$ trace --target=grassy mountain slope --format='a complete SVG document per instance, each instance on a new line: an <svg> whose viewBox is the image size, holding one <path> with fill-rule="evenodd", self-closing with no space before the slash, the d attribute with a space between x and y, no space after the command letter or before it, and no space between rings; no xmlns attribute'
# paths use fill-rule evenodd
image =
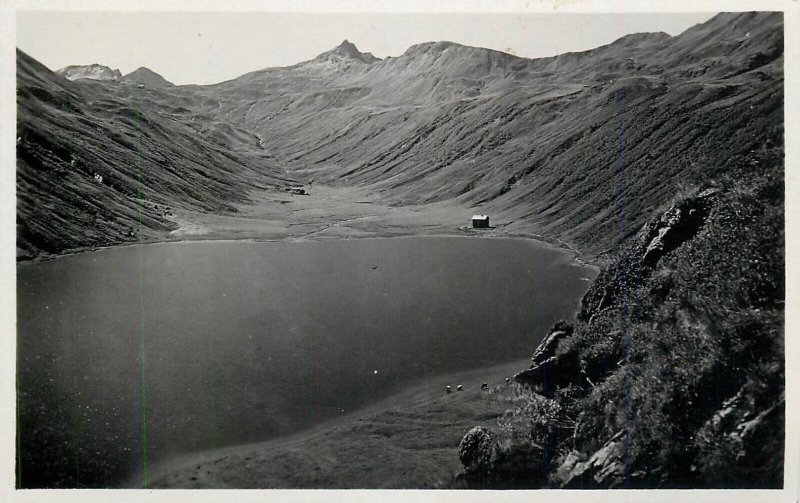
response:
<svg viewBox="0 0 800 503"><path fill-rule="evenodd" d="M244 200L245 192L237 181L266 179L268 186L281 170L287 177L366 187L385 204L400 205L452 200L494 215L502 233L544 235L596 256L614 249L619 241L637 230L657 207L675 193L679 183L704 183L730 172L758 150L780 159L780 146L772 142L781 123L783 94L782 13L722 14L675 37L660 33L634 34L590 51L534 60L443 41L412 46L400 57L380 60L347 42L315 59L286 68L269 68L212 86L138 86L112 82L66 81L19 56L21 194L55 186L53 180L25 181L47 155L28 162L29 151L51 152L50 141L80 157L83 146L102 152L107 142L113 160L90 155L83 160L84 172L104 173L132 165L137 147L144 160L145 200L152 190L166 193L162 205L175 195L195 207L232 209L231 202ZM71 226L79 231L72 239L63 234L56 243L40 244L65 226L64 208L57 210L59 228L29 230L40 223L25 217L34 205L21 206L21 248L31 254L120 241L116 227L104 234L82 209ZM170 223L146 220L142 232L156 239ZM192 187L163 184L159 177L170 172ZM137 112L145 125L139 143L135 145ZM122 177L131 198L132 167ZM65 163L73 162L63 154L46 162L58 164ZM38 96L32 86L60 91ZM113 220L126 228L132 225L130 216ZM87 225L96 229L81 237ZM35 135L48 130L47 140Z"/></svg>
<svg viewBox="0 0 800 503"><path fill-rule="evenodd" d="M619 240L617 208L625 203L625 227L635 231L655 208L675 192L678 180L702 182L728 172L734 160L774 146L768 142L782 113L782 34L780 13L723 14L676 37L660 34L636 34L587 52L530 61L495 51L442 42L415 45L399 57L368 63L351 57L351 65L332 69L326 57L284 69L268 69L201 90L210 109L252 131L296 174L332 183L368 185L394 204L410 204L455 198L503 214L502 224L509 232L535 224L540 233L576 243L580 249L600 253L613 249Z"/></svg>
<svg viewBox="0 0 800 503"><path fill-rule="evenodd" d="M29 257L42 253L58 253L72 249L116 244L160 236L177 225L168 218L174 208L193 208L216 212L233 211L233 203L246 201L246 191L253 187L283 184L280 169L257 148L258 138L227 123L222 129L215 128L213 119L184 120L180 115L179 100L166 91L86 80L72 82L52 72L19 50L17 54L18 112L17 134L18 238L18 256Z"/></svg>

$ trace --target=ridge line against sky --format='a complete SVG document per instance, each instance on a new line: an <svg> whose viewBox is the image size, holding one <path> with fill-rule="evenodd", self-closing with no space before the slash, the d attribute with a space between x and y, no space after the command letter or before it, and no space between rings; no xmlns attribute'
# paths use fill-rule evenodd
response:
<svg viewBox="0 0 800 503"><path fill-rule="evenodd" d="M17 47L53 70L72 65L100 64L127 74L140 67L149 68L175 84L211 84L226 81L247 73L270 67L285 67L309 60L337 46L346 39L355 44L361 52L369 52L380 58L400 56L409 47L420 43L445 40L464 45L494 49L527 58L537 58L593 49L632 33L663 31L674 36L694 25L710 19L716 13L532 14L419 13L415 14L372 13L317 13L221 12L86 12L24 11L17 14Z"/></svg>

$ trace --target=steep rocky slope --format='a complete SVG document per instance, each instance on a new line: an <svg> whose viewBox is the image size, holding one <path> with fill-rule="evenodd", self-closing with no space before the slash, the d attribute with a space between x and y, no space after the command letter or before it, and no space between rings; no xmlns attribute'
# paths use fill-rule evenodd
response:
<svg viewBox="0 0 800 503"><path fill-rule="evenodd" d="M760 159L748 176L718 179L711 187L685 191L629 240L599 276L583 300L577 323L558 322L534 353L531 367L515 378L536 394L523 393L495 430L475 431L462 444L466 469L460 481L470 487L501 486L583 488L782 488L785 421L784 326L784 211L782 166Z"/></svg>

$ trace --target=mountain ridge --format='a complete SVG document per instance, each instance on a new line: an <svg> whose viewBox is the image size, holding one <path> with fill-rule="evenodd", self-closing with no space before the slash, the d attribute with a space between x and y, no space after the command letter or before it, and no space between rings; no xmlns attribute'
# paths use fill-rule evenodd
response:
<svg viewBox="0 0 800 503"><path fill-rule="evenodd" d="M184 102L172 113L163 105L153 108L167 124L179 124L203 131L232 146L259 145L251 154L279 157L289 177L315 178L325 183L367 185L389 204L421 204L452 199L484 211L503 215L507 232L534 233L560 239L594 255L606 252L616 246L613 229L618 223L608 208L611 186L595 190L573 167L582 166L610 183L618 169L615 153L604 146L619 143L617 117L622 110L627 116L628 173L641 173L629 188L640 196L629 202L626 227L642 226L648 211L675 190L675 179L704 177L692 159L705 159L724 166L723 151L746 156L766 133L772 115L762 113L765 106L777 113L783 96L773 91L782 87L782 30L770 28L781 22L779 12L717 16L674 37L662 34L634 34L589 51L530 60L495 51L444 42L417 44L402 56L365 63L357 57L361 52L347 41L314 60L289 67L252 72L229 81L207 86L166 86L147 84L153 103ZM681 152L670 156L667 145L658 143L670 135L688 139ZM341 66L329 66L326 58L337 51L356 56ZM741 126L722 134L709 124L728 124L732 115ZM726 146L709 153L703 142ZM667 178L647 176L652 169L668 174ZM689 57L692 50L702 51L704 58ZM122 101L134 98L120 89ZM759 106L750 108L747 100L758 100Z"/></svg>

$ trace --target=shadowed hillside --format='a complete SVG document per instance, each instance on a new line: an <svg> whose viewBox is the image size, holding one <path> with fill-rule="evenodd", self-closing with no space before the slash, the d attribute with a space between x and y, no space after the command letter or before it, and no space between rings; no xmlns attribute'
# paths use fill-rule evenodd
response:
<svg viewBox="0 0 800 503"><path fill-rule="evenodd" d="M180 98L155 89L88 80L72 82L52 72L22 52L17 50L17 115L18 256L27 257L43 252L58 253L73 249L117 244L161 237L178 226L169 219L176 208L195 208L213 212L234 211L233 203L247 201L247 191L254 187L283 185L281 169L257 148L258 138L228 123L217 129L213 119L183 121L178 115Z"/></svg>

